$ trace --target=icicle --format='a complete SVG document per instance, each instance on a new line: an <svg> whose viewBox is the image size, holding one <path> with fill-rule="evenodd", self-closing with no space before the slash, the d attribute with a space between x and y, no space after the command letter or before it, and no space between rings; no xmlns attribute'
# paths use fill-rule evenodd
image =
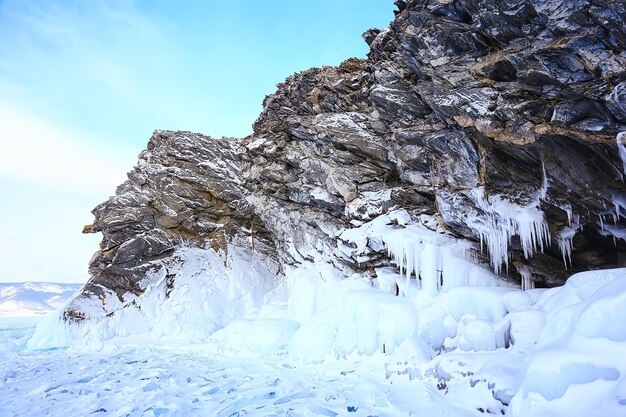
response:
<svg viewBox="0 0 626 417"><path fill-rule="evenodd" d="M413 252L410 256L406 256L407 260L406 270L405 285L405 298L409 298L410 286L410 281L412 273L415 268L413 264L415 257L415 249L410 247L405 246L404 250L407 255L412 248ZM409 242L405 241L405 245Z"/></svg>
<svg viewBox="0 0 626 417"><path fill-rule="evenodd" d="M568 267L568 260L571 267L571 253L573 249L573 244L571 238L563 238L559 237L558 242L560 250L562 256L566 271Z"/></svg>
<svg viewBox="0 0 626 417"><path fill-rule="evenodd" d="M618 149L618 153L622 162L623 166L623 171L626 175L626 132L621 132L617 134L616 139L616 144ZM622 175L622 181L624 177Z"/></svg>
<svg viewBox="0 0 626 417"><path fill-rule="evenodd" d="M430 294L434 296L438 293L441 265L440 253L435 245L427 244L424 248L421 261L421 266L422 288Z"/></svg>
<svg viewBox="0 0 626 417"><path fill-rule="evenodd" d="M415 259L414 264L414 271L418 288L421 288L421 283L419 279L421 270L421 256L423 249L421 242L419 244L415 245L414 250L414 255Z"/></svg>
<svg viewBox="0 0 626 417"><path fill-rule="evenodd" d="M626 195L622 194L618 194L620 195L613 195L612 197L612 201L614 208L615 216L617 220L618 222L622 216L623 210L625 210L626 208Z"/></svg>
<svg viewBox="0 0 626 417"><path fill-rule="evenodd" d="M469 242L454 238L440 229L432 230L429 226L429 221L421 224L408 224L403 228L390 228L386 230L381 230L380 239L386 246L388 255L400 271L395 281L399 286L402 293L407 297L412 297L411 288L417 288L432 296L436 295L443 288L447 289L467 285L493 286L499 284L501 280L488 269L467 260L465 255L473 252L469 250L475 248ZM410 281L414 273L416 280L416 286ZM361 233L353 233L359 237ZM485 243L489 242L486 238Z"/></svg>
<svg viewBox="0 0 626 417"><path fill-rule="evenodd" d="M563 203L562 204L557 206L566 213L568 221L568 226L572 226L573 209L571 203L567 202Z"/></svg>
<svg viewBox="0 0 626 417"><path fill-rule="evenodd" d="M545 165L544 161L542 159L542 183L541 188L539 194L541 198L545 200L547 193L549 185L548 179L546 174Z"/></svg>
<svg viewBox="0 0 626 417"><path fill-rule="evenodd" d="M598 214L599 220L601 227L602 232L606 231L605 230L604 225L603 218L602 214Z"/></svg>
<svg viewBox="0 0 626 417"><path fill-rule="evenodd" d="M518 272L521 278L521 288L524 292L525 291L535 288L535 284L533 279L532 278L532 273L528 267L527 266L523 266L518 268Z"/></svg>
<svg viewBox="0 0 626 417"><path fill-rule="evenodd" d="M472 191L471 195L474 201L484 214L484 216L468 217L468 225L477 233L481 241L481 248L485 241L490 257L491 265L495 272L500 274L503 263L508 271L509 260L509 245L513 236L519 236L525 258L530 258L537 251L544 252L544 244L550 245L551 237L544 213L538 208L539 204L538 199L527 206L518 205L500 196L491 196L485 200L484 189L478 188Z"/></svg>
<svg viewBox="0 0 626 417"><path fill-rule="evenodd" d="M413 263L414 259L413 255L410 251L413 242L412 239L404 239L402 243L402 250L404 262L405 272L405 277L407 282L407 286L414 268Z"/></svg>
<svg viewBox="0 0 626 417"><path fill-rule="evenodd" d="M573 249L573 239L576 235L577 231L581 229L580 220L580 216L576 215L573 215L571 225L564 228L558 232L557 237L557 241L560 251L562 255L564 264L566 269L568 268L568 261L570 267L572 265L571 256Z"/></svg>

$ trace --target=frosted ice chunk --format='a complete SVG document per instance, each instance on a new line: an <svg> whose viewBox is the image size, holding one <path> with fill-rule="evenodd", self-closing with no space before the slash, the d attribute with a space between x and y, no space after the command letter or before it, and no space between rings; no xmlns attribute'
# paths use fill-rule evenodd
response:
<svg viewBox="0 0 626 417"><path fill-rule="evenodd" d="M626 327L624 324L624 317L626 317L626 292L611 294L591 301L586 305L577 322L575 332L580 335L589 338L605 338L612 341L621 342L626 342Z"/></svg>
<svg viewBox="0 0 626 417"><path fill-rule="evenodd" d="M470 314L480 319L494 321L502 319L507 313L507 309L504 303L504 296L510 292L510 288L502 287L460 287L452 289L448 292L448 299L447 304L449 313L454 320L459 321L465 315Z"/></svg>
<svg viewBox="0 0 626 417"><path fill-rule="evenodd" d="M459 349L466 351L491 351L500 348L506 347L509 337L508 333L509 327L509 322L505 320L495 322L488 320L475 319L471 316L465 316L459 324L458 334L457 336Z"/></svg>
<svg viewBox="0 0 626 417"><path fill-rule="evenodd" d="M517 348L518 342L525 351L532 345L532 332L529 327L531 322L540 323L539 313L544 312L546 323L536 343L536 348L525 360L521 375L520 387L510 403L509 414L514 417L537 417L557 414L580 417L598 414L616 416L624 414L624 407L616 395L626 384L626 363L623 359L623 353L626 349L626 332L623 325L623 318L626 313L626 268L609 270L589 271L573 275L564 286L545 291L536 304L540 310L521 310L511 314L511 335Z"/></svg>
<svg viewBox="0 0 626 417"><path fill-rule="evenodd" d="M377 277L378 286L379 290L390 293L395 295L398 288L397 281L400 277L396 271L390 268L378 268L375 269Z"/></svg>
<svg viewBox="0 0 626 417"><path fill-rule="evenodd" d="M421 377L422 373L419 367L431 361L436 355L432 348L427 344L425 340L418 336L412 336L405 339L387 360L386 367L387 374L395 373L399 375L408 374L409 378L413 379Z"/></svg>
<svg viewBox="0 0 626 417"><path fill-rule="evenodd" d="M413 336L405 339L390 357L390 361L405 362L409 362L413 364L422 364L430 361L435 355L435 353L431 347L419 336Z"/></svg>
<svg viewBox="0 0 626 417"><path fill-rule="evenodd" d="M591 364L581 363L570 363L559 366L556 372L544 372L540 370L529 374L533 377L526 377L522 391L526 396L530 392L537 392L544 398L549 401L563 396L571 384L586 384L600 379L612 381L617 380L621 374L616 369L612 368L595 366Z"/></svg>
<svg viewBox="0 0 626 417"><path fill-rule="evenodd" d="M532 300L529 294L524 291L511 291L504 294L502 298L505 307L507 312L512 312L518 310L523 307L529 306L533 304Z"/></svg>
<svg viewBox="0 0 626 417"><path fill-rule="evenodd" d="M344 357L352 352L369 355L375 352L383 352L392 353L406 338L416 334L418 317L416 307L407 299L373 289L365 279L351 279L322 281L315 277L315 266L306 267L310 275L303 274L303 269L293 270L287 274L298 274L297 279L290 278L292 296L289 302L290 315L301 321L301 325L290 340L287 350L293 356L308 362L321 361L329 357Z"/></svg>
<svg viewBox="0 0 626 417"><path fill-rule="evenodd" d="M517 351L527 353L535 349L546 322L545 313L536 309L515 310L507 315L510 325L509 333L511 341Z"/></svg>

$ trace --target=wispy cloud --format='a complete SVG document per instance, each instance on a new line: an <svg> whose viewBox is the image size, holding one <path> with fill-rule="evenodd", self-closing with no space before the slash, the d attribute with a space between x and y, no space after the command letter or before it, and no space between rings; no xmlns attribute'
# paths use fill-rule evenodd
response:
<svg viewBox="0 0 626 417"><path fill-rule="evenodd" d="M0 123L2 127L3 145L0 154L0 178L5 178L32 183L65 190L96 190L100 192L114 190L115 186L123 181L126 173L134 163L135 155L124 154L122 150L112 147L108 148L97 140L64 131L45 120L32 115L6 102L0 101Z"/></svg>
<svg viewBox="0 0 626 417"><path fill-rule="evenodd" d="M125 174L134 164L136 157L134 153L107 146L98 141L71 131L66 131L50 122L0 100L0 125L2 129L2 150L0 154L0 252L0 281L31 280L48 280L80 282L85 280L88 259L97 248L98 236L86 236L81 234L81 227L91 221L90 209L114 193L116 187L125 180Z"/></svg>
<svg viewBox="0 0 626 417"><path fill-rule="evenodd" d="M2 127L0 163L0 280L40 280L83 281L87 278L86 267L100 237L80 234L82 226L92 221L91 209L112 194L135 162L138 153L154 126L146 127L140 123L145 114L154 112L150 95L144 93L145 85L153 82L138 70L144 68L147 73L157 66L158 50L167 48L157 27L138 13L130 1L87 2L25 2L8 0L0 4L0 123Z"/></svg>
<svg viewBox="0 0 626 417"><path fill-rule="evenodd" d="M9 0L2 4L0 16L0 93L6 101L35 108L36 113L52 115L65 122L77 123L86 130L90 128L101 130L106 126L120 136L115 124L124 126L135 134L137 142L143 140L152 128L173 126L172 102L182 101L175 81L181 78L177 64L178 52L163 33L158 23L136 7L133 1L73 2L36 1L26 2ZM132 131L133 116L138 130Z"/></svg>

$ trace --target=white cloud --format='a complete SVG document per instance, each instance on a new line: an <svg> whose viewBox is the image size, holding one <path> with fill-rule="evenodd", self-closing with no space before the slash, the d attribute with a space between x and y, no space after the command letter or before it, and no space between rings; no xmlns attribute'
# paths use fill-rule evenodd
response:
<svg viewBox="0 0 626 417"><path fill-rule="evenodd" d="M51 196L43 196L37 193L30 199L21 199L17 202L19 214L3 208L0 223L0 282L38 281L85 282L88 277L87 268L90 257L98 248L98 242L101 237L97 235L81 235L81 227L90 221L89 211L93 205L89 200L71 199L55 199ZM26 185L22 189L34 192L39 191L34 187Z"/></svg>
<svg viewBox="0 0 626 417"><path fill-rule="evenodd" d="M92 253L96 251L100 236L80 234L82 227L92 221L91 211L93 207L112 195L119 184L125 180L125 173L134 165L136 158L135 152L106 146L93 138L73 132L67 132L52 123L0 100L0 124L2 128L0 153L0 281L21 281L25 280L73 282L81 282L87 279L87 265Z"/></svg>
<svg viewBox="0 0 626 417"><path fill-rule="evenodd" d="M144 114L158 101L153 97L146 97L142 89L148 68L154 68L165 45L158 27L135 11L132 2L122 1L62 3L46 2L33 3L9 0L0 6L0 43L11 47L0 49L0 229L0 281L44 280L59 281L84 281L87 277L87 264L101 235L81 235L81 228L92 221L91 210L115 192L116 187L126 179L126 173L135 164L137 155L154 125ZM127 132L139 129L140 135Z"/></svg>
<svg viewBox="0 0 626 417"><path fill-rule="evenodd" d="M22 111L6 102L0 101L0 126L2 126L2 134L0 158L0 178L4 178L44 185L65 190L102 191L111 191L125 179L125 173L133 166L136 155L129 155L127 150L108 148L96 139L83 136L73 132L65 132L43 119Z"/></svg>

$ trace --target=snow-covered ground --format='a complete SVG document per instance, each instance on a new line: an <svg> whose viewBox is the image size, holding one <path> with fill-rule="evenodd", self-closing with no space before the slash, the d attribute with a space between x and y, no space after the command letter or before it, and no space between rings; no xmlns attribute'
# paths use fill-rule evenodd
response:
<svg viewBox="0 0 626 417"><path fill-rule="evenodd" d="M71 301L71 306L87 317L78 323L65 321L59 313L40 319L35 331L35 319L4 318L0 325L0 416L79 415L145 416L425 416L464 416L503 415L514 417L626 417L626 268L573 274L564 286L550 289L532 289L532 274L523 289L497 277L489 268L471 259L468 244L449 235L427 216L413 222L405 212L392 212L338 233L337 252L366 259L373 247L386 248L397 267L378 268L375 275L355 273L348 278L325 258L303 260L298 267L285 266L285 276L274 273L271 262L244 248L231 248L224 254L209 249L182 247L174 253L174 265L157 264L141 283L144 294L119 297L109 291L90 298L89 293ZM502 236L531 228L514 227ZM167 286L167 277L174 275L174 288Z"/></svg>
<svg viewBox="0 0 626 417"><path fill-rule="evenodd" d="M130 416L318 416L407 416L409 410L418 411L417 415L477 415L459 410L427 383L396 377L386 380L383 358L345 360L319 365L297 366L284 357L225 357L207 353L202 346L186 347L179 346L157 347L128 346L112 352L81 352L65 350L3 354L0 360L0 416L74 416L93 415ZM26 333L22 330L16 332L24 338Z"/></svg>
<svg viewBox="0 0 626 417"><path fill-rule="evenodd" d="M39 335L56 328L49 323L57 318L4 318L0 323L0 416L63 416L86 415L140 416L409 416L462 416L503 415L520 417L545 416L626 416L626 325L626 269L576 274L561 288L523 291L507 287L458 287L433 297L420 291L402 298L367 286L360 278L316 285L302 277L292 293L298 304L268 306L223 328L198 344L182 338L151 338L149 334L115 337L94 350L75 344L70 347L35 350L27 349L41 341L40 336L30 339L39 320ZM313 295L317 304L306 303L305 294Z"/></svg>

